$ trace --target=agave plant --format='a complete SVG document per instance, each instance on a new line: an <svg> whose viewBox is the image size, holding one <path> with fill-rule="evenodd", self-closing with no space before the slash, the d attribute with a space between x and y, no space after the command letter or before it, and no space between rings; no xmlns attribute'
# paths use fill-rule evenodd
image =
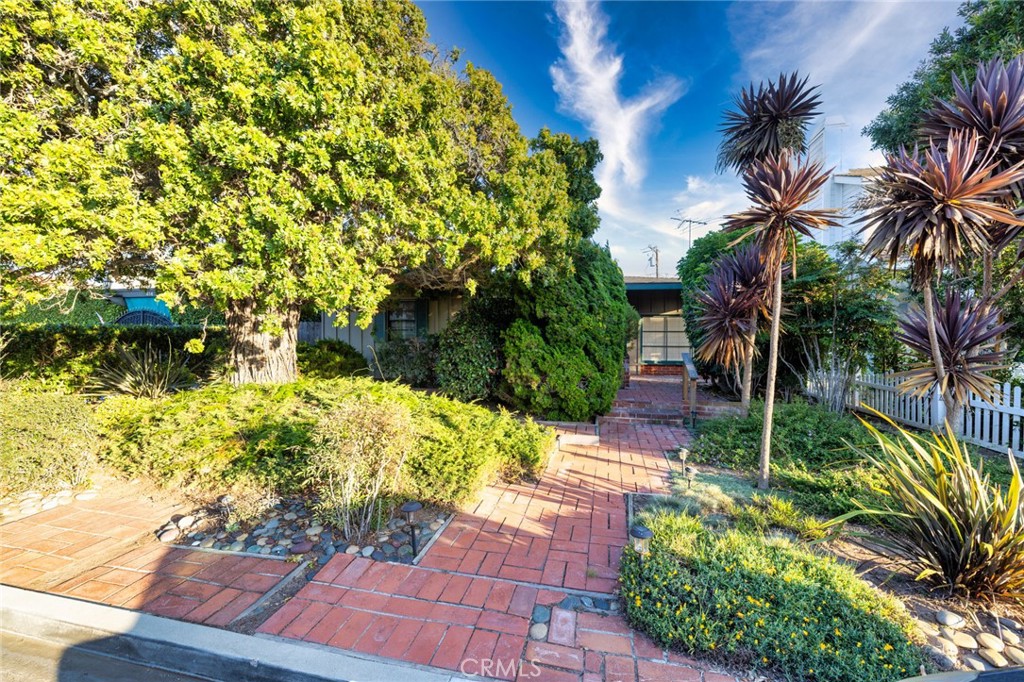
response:
<svg viewBox="0 0 1024 682"><path fill-rule="evenodd" d="M770 446L782 303L782 264L799 235L812 236L815 230L836 224L833 211L802 208L812 200L829 175L819 164L804 164L793 152L783 151L777 156L773 155L762 161L755 161L744 174L743 181L746 193L753 206L745 211L728 217L723 228L727 232L741 232L744 236L753 235L762 252L762 256L772 284L770 345L758 487L765 490L768 486L770 463Z"/></svg>
<svg viewBox="0 0 1024 682"><path fill-rule="evenodd" d="M1006 489L992 483L980 460L975 467L963 446L948 427L945 434L933 433L926 437L912 434L886 419L896 436L885 435L867 421L862 422L878 442L875 449L859 449L860 454L876 468L883 477L882 496L874 506L866 506L837 518L825 525L834 527L858 516L875 516L885 520L891 532L884 535L873 534L871 539L901 556L915 572L917 578L961 596L976 598L1024 598L1024 483L1013 453L1008 454L1012 478Z"/></svg>
<svg viewBox="0 0 1024 682"><path fill-rule="evenodd" d="M166 353L155 350L151 343L137 352L118 343L115 358L106 362L93 373L86 391L90 395L125 395L155 399L166 395L193 387L195 383L195 377L191 371L187 359L169 347Z"/></svg>
<svg viewBox="0 0 1024 682"><path fill-rule="evenodd" d="M727 111L721 128L724 138L719 148L718 171L731 167L742 172L756 161L762 161L771 156L777 156L785 150L800 152L805 151L805 130L807 125L819 112L820 100L816 87L807 87L807 78L801 80L795 71L788 76L781 73L777 82L771 81L744 89L735 100L735 110Z"/></svg>
<svg viewBox="0 0 1024 682"><path fill-rule="evenodd" d="M922 396L937 386L942 394L951 394L956 404L956 411L951 417L956 417L972 391L987 399L994 391L997 382L991 375L994 371L1007 368L1003 363L1008 357L1008 352L994 350L994 341L1012 325L999 323L1000 311L984 305L982 301L962 297L957 291L948 295L944 306L936 297L932 305L936 311L935 326L946 375L941 378L937 375L934 362L923 363L904 373L905 379L901 385L902 390ZM910 311L900 323L902 331L896 338L912 349L928 356L931 352L928 320L923 310L918 309Z"/></svg>

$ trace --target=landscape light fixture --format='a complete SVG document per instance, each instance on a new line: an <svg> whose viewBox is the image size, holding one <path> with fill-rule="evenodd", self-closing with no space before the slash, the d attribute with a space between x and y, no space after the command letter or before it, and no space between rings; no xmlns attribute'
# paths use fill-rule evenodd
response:
<svg viewBox="0 0 1024 682"><path fill-rule="evenodd" d="M697 469L691 466L686 466L684 470L686 479L688 482L688 489L692 487L692 483L693 483L697 475Z"/></svg>
<svg viewBox="0 0 1024 682"><path fill-rule="evenodd" d="M650 551L650 543L653 536L653 531L646 527L641 525L634 525L630 530L629 534L631 538L633 547L641 558L645 557Z"/></svg>
<svg viewBox="0 0 1024 682"><path fill-rule="evenodd" d="M423 508L422 502L411 500L402 505L400 509L405 514L407 522L410 528L411 538L413 553L414 558L418 553L415 519L415 514Z"/></svg>

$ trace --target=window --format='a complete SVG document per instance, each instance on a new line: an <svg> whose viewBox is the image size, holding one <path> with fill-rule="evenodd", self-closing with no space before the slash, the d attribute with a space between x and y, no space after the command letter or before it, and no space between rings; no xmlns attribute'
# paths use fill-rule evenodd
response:
<svg viewBox="0 0 1024 682"><path fill-rule="evenodd" d="M416 309L415 300L397 300L386 313L387 338L415 338L417 334Z"/></svg>
<svg viewBox="0 0 1024 682"><path fill-rule="evenodd" d="M685 333L684 319L680 316L651 316L641 318L640 340L641 356L641 362L648 363L661 363L665 362L680 363L682 359L682 353L690 351L690 345Z"/></svg>

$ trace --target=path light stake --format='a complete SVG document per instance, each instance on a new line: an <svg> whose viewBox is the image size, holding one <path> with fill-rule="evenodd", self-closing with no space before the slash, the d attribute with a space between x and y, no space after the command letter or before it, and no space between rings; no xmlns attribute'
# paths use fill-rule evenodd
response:
<svg viewBox="0 0 1024 682"><path fill-rule="evenodd" d="M685 467L689 454L689 450L683 446L678 449L678 456L681 462Z"/></svg>
<svg viewBox="0 0 1024 682"><path fill-rule="evenodd" d="M414 559L418 553L415 520L415 513L421 510L423 506L419 501L411 500L402 505L400 509L405 515L410 528L413 552Z"/></svg>
<svg viewBox="0 0 1024 682"><path fill-rule="evenodd" d="M697 476L697 469L691 466L686 466L684 470L686 479L688 482L688 489L692 488L692 484Z"/></svg>
<svg viewBox="0 0 1024 682"><path fill-rule="evenodd" d="M634 525L630 530L629 534L631 538L633 547L639 556L641 561L650 553L650 543L653 536L653 531L646 527L641 525Z"/></svg>

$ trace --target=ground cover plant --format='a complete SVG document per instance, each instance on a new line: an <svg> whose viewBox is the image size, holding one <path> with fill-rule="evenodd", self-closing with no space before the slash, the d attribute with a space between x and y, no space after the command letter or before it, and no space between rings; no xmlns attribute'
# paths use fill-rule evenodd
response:
<svg viewBox="0 0 1024 682"><path fill-rule="evenodd" d="M912 640L913 622L898 601L876 591L851 569L788 538L735 527L718 530L707 527L699 517L682 512L656 511L640 515L639 521L655 531L649 555L642 558L631 548L625 549L620 575L622 597L628 622L653 638L660 645L689 654L709 655L739 667L762 669L795 680L824 680L840 682L899 680L917 672L923 660Z"/></svg>
<svg viewBox="0 0 1024 682"><path fill-rule="evenodd" d="M99 438L91 409L80 396L34 390L20 382L0 381L0 498L30 490L42 493L83 484L86 480L100 445Z"/></svg>
<svg viewBox="0 0 1024 682"><path fill-rule="evenodd" d="M391 405L410 411L413 439L404 466L400 493L442 506L457 506L474 498L485 485L501 475L514 478L538 475L554 443L554 432L514 415L411 390L405 386L363 378L307 380L277 386L216 384L154 400L120 397L108 399L99 408L100 423L107 442L101 459L132 475L144 474L164 484L203 497L236 487L236 492L254 491L261 495L307 493L308 472L318 430L323 435L333 409L352 401L389 406L363 416L371 420L376 413L383 422Z"/></svg>

